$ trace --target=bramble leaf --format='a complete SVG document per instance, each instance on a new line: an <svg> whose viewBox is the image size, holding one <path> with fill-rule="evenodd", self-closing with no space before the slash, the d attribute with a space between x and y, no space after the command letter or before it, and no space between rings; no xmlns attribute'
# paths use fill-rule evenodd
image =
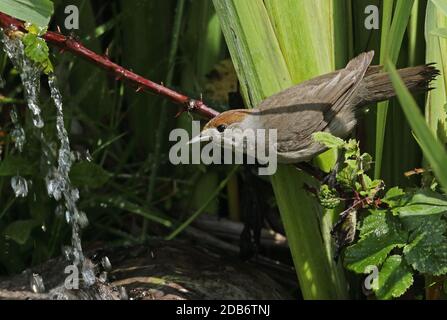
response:
<svg viewBox="0 0 447 320"><path fill-rule="evenodd" d="M406 292L409 287L413 284L413 277L411 268L400 255L392 255L387 258L382 267L379 273L378 278L378 287L375 291L377 298L382 299L387 299L396 298L400 296Z"/></svg>
<svg viewBox="0 0 447 320"><path fill-rule="evenodd" d="M408 264L409 264L416 270L420 272L435 275L439 275L447 273L447 240L444 234L447 228L447 224L443 218L439 215L435 216L430 216L423 219L419 217L406 219L406 226L412 229L409 242L404 248L404 256Z"/></svg>
<svg viewBox="0 0 447 320"><path fill-rule="evenodd" d="M355 244L346 249L345 262L347 268L357 273L364 273L365 269L370 265L378 266L382 264L390 252L396 247L401 247L405 245L406 241L406 232L402 231L397 218L386 214L386 211L379 211L377 210L363 220L360 230L360 240Z"/></svg>

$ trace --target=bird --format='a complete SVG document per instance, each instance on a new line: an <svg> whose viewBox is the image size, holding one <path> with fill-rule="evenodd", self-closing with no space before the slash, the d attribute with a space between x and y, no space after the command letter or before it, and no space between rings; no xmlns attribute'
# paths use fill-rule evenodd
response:
<svg viewBox="0 0 447 320"><path fill-rule="evenodd" d="M193 138L190 143L209 141L216 143L226 142L232 145L231 132L236 129L241 130L276 129L276 141L265 140L266 148L271 147L276 152L277 162L289 164L307 162L328 149L326 146L314 140L312 136L314 132L326 132L343 139L347 138L356 126L360 117L368 105L390 99L396 95L388 73L379 65L371 65L374 55L374 50L360 54L348 62L345 68L308 80L268 97L253 109L235 109L226 111L213 118L204 126L199 135ZM398 73L409 90L413 92L425 92L431 89L430 82L440 73L432 64L418 66L399 69Z"/></svg>

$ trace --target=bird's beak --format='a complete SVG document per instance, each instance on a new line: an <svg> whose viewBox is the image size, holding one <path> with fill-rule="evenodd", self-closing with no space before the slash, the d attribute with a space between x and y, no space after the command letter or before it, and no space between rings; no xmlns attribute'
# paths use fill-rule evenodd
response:
<svg viewBox="0 0 447 320"><path fill-rule="evenodd" d="M208 141L212 140L212 137L209 135L207 135L202 133L198 135L190 140L187 144L192 144L204 141Z"/></svg>

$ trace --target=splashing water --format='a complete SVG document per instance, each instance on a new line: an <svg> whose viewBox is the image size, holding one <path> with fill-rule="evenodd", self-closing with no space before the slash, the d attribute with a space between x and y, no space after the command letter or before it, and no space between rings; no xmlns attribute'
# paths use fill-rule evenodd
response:
<svg viewBox="0 0 447 320"><path fill-rule="evenodd" d="M7 37L3 32L0 32L1 40L3 44L4 50L12 62L14 66L20 73L21 80L25 90L25 96L28 106L32 113L34 125L38 128L42 128L44 125L41 115L41 110L39 106L40 77L41 73L40 69L31 61L26 57L23 44L20 39Z"/></svg>
<svg viewBox="0 0 447 320"><path fill-rule="evenodd" d="M17 113L15 109L13 109L15 108L11 109L10 114L11 120L14 126L15 127L11 130L10 134L13 139L16 148L21 152L26 141L26 137L25 132L23 128L20 124L19 122Z"/></svg>
<svg viewBox="0 0 447 320"><path fill-rule="evenodd" d="M26 197L28 193L28 184L25 178L22 177L17 175L11 178L11 186L14 192L16 197Z"/></svg>
<svg viewBox="0 0 447 320"><path fill-rule="evenodd" d="M72 246L69 256L71 256L74 264L82 267L82 274L84 282L87 286L91 285L95 283L95 275L89 261L84 258L81 243L80 234L80 230L88 225L88 220L84 212L80 211L77 206L77 202L79 199L79 191L70 184L69 174L74 158L73 153L70 148L70 144L67 131L64 125L63 105L61 93L57 85L55 75L49 75L48 82L51 93L51 97L56 107L56 124L57 134L60 144L58 152L57 168L53 168L46 177L47 187L48 194L57 200L64 199L66 220L72 227Z"/></svg>
<svg viewBox="0 0 447 320"><path fill-rule="evenodd" d="M45 292L45 286L42 278L41 275L37 274L38 273L33 273L30 278L30 285L32 292L37 293L41 293Z"/></svg>

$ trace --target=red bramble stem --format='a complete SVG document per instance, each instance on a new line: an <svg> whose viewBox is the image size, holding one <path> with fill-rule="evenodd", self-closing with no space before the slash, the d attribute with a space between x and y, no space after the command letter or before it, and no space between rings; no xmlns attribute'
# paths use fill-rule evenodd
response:
<svg viewBox="0 0 447 320"><path fill-rule="evenodd" d="M182 105L185 111L194 112L209 119L216 116L220 113L209 107L202 101L191 98L173 90L149 80L109 60L107 56L97 54L85 47L77 40L71 37L68 37L60 33L48 31L42 36L46 41L60 48L61 52L69 51L112 73L118 80L124 79L136 86L138 91L144 90L152 92L168 98L175 103ZM4 29L16 28L21 31L25 31L23 22L1 12L0 13L0 26Z"/></svg>

